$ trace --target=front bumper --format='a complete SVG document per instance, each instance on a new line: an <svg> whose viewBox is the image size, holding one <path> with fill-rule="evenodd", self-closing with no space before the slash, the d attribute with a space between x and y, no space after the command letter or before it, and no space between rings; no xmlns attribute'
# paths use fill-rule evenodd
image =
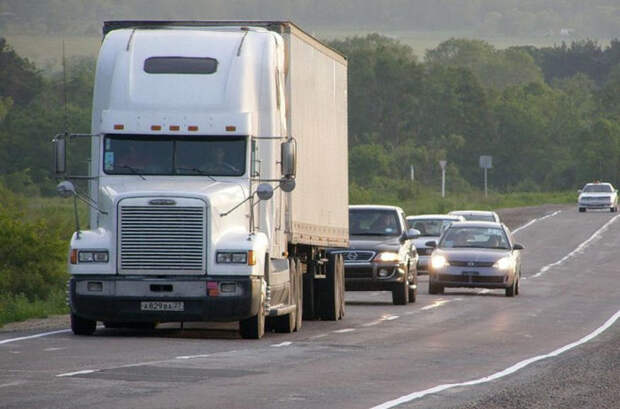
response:
<svg viewBox="0 0 620 409"><path fill-rule="evenodd" d="M488 289L511 287L515 278L515 271L501 271L492 267L479 267L471 268L463 267L450 266L437 270L431 270L429 277L429 282L435 285L446 287L490 288Z"/></svg>
<svg viewBox="0 0 620 409"><path fill-rule="evenodd" d="M256 315L261 298L262 284L260 277L238 277L234 276L220 277L175 277L171 279L136 277L121 277L97 276L77 277L73 276L70 281L70 306L72 313L87 319L109 322L168 322L191 321L236 321ZM140 304L145 301L172 302L183 302L183 311L143 311ZM222 283L236 286L234 292L209 296L206 288L217 285L220 289ZM88 282L102 282L102 291L89 291Z"/></svg>
<svg viewBox="0 0 620 409"><path fill-rule="evenodd" d="M608 209L614 206L615 205L609 202L591 202L587 201L589 202L579 202L578 205L579 208L592 209Z"/></svg>
<svg viewBox="0 0 620 409"><path fill-rule="evenodd" d="M382 263L368 262L366 263L345 263L345 289L348 291L390 291L396 288L404 282L406 272L403 264L397 263ZM387 271L388 275L382 278L378 273L383 270Z"/></svg>

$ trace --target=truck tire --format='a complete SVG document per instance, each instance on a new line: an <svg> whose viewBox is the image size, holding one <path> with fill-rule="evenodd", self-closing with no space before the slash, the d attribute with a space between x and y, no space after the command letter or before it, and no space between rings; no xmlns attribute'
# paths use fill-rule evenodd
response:
<svg viewBox="0 0 620 409"><path fill-rule="evenodd" d="M263 337L265 330L264 300L265 299L261 296L259 303L258 311L256 315L246 319L239 321L239 328L240 336L245 339L259 339Z"/></svg>
<svg viewBox="0 0 620 409"><path fill-rule="evenodd" d="M297 320L297 313L299 302L299 290L298 269L296 260L292 258L289 258L289 274L290 288L288 300L289 305L295 304L298 307L291 313L275 317L272 318L272 325L275 331L281 333L291 333L295 331Z"/></svg>
<svg viewBox="0 0 620 409"><path fill-rule="evenodd" d="M297 285L297 297L296 304L297 308L296 313L296 321L295 330L298 331L302 328L303 316L303 293L304 295L303 286L303 267L300 259L296 257L295 261Z"/></svg>
<svg viewBox="0 0 620 409"><path fill-rule="evenodd" d="M335 321L341 319L344 315L344 260L341 254L332 254L327 258L329 259L325 279L321 281L320 291L319 314L321 319Z"/></svg>
<svg viewBox="0 0 620 409"><path fill-rule="evenodd" d="M394 305L404 305L408 304L409 286L409 281L407 276L405 276L405 280L392 290L392 297Z"/></svg>
<svg viewBox="0 0 620 409"><path fill-rule="evenodd" d="M70 319L71 317L71 326L72 332L76 335L83 335L88 336L92 335L95 331L96 327L96 321L83 318L76 315L72 313Z"/></svg>
<svg viewBox="0 0 620 409"><path fill-rule="evenodd" d="M584 208L580 207L579 210L579 212L584 212L587 210Z"/></svg>

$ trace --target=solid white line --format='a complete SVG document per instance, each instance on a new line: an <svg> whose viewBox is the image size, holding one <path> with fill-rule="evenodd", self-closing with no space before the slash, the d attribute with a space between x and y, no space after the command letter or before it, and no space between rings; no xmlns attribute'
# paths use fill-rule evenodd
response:
<svg viewBox="0 0 620 409"><path fill-rule="evenodd" d="M449 302L449 300L438 300L434 302L434 303L427 306L421 308L422 311L433 309L438 307Z"/></svg>
<svg viewBox="0 0 620 409"><path fill-rule="evenodd" d="M559 210L544 216L537 218L531 220L525 224L519 227L512 231L513 234L528 227L537 222L556 215L563 211Z"/></svg>
<svg viewBox="0 0 620 409"><path fill-rule="evenodd" d="M60 330L43 333L36 334L34 335L15 338L2 340L0 341L0 345L19 341L43 337L56 334L63 333L71 332L71 330L69 329L63 329L65 330Z"/></svg>
<svg viewBox="0 0 620 409"><path fill-rule="evenodd" d="M603 232L608 229L611 224L617 220L620 215L616 215L595 232L591 236L572 251L561 259L553 263L547 265L541 268L539 272L531 276L532 278L536 278L542 275L550 269L563 263L570 258L576 254L582 251L595 240L598 239Z"/></svg>
<svg viewBox="0 0 620 409"><path fill-rule="evenodd" d="M99 371L97 370L80 370L82 371L78 371L60 374L56 375L56 377L69 377L77 375L94 373L95 372Z"/></svg>
<svg viewBox="0 0 620 409"><path fill-rule="evenodd" d="M176 359L183 360L193 359L210 357L212 355L208 354L200 354L198 355L179 356L176 357Z"/></svg>
<svg viewBox="0 0 620 409"><path fill-rule="evenodd" d="M310 340L317 339L321 338L326 337L329 335L327 334L318 334L320 335L316 335L308 338Z"/></svg>
<svg viewBox="0 0 620 409"><path fill-rule="evenodd" d="M600 327L594 331L577 341L557 349L547 354L534 357L521 361L503 370L488 376L465 382L439 385L428 389L412 393L376 406L371 409L388 409L423 397L430 394L434 394L451 388L458 387L475 385L489 382L504 377L517 371L535 362L545 359L557 356L565 352L589 341L596 337L613 325L620 316L620 309Z"/></svg>

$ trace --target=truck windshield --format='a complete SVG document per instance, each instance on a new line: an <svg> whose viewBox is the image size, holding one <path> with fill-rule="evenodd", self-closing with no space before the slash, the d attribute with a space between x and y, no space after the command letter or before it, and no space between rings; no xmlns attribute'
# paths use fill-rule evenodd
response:
<svg viewBox="0 0 620 409"><path fill-rule="evenodd" d="M245 174L246 162L246 137L183 136L123 135L106 135L104 142L104 171L108 174L175 175L241 176Z"/></svg>
<svg viewBox="0 0 620 409"><path fill-rule="evenodd" d="M366 209L349 209L349 229L350 235L394 236L398 236L402 235L397 212L390 210Z"/></svg>

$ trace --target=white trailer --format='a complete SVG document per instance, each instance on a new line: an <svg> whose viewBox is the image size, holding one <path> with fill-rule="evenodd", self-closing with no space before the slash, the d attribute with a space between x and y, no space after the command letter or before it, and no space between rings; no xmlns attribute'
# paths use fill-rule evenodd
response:
<svg viewBox="0 0 620 409"><path fill-rule="evenodd" d="M260 338L266 328L288 333L301 328L301 318L338 320L344 315L343 258L329 249L348 247L347 98L347 60L289 22L115 21L104 23L104 38L97 62L92 119L89 194L80 194L69 180L58 184L59 193L85 199L90 205L90 230L77 229L71 240L69 260L72 332L83 335L93 334L98 320L110 327L151 327L160 322L209 321L239 321L242 338ZM66 142L83 134L56 136L56 173L70 180L77 177L66 173Z"/></svg>

